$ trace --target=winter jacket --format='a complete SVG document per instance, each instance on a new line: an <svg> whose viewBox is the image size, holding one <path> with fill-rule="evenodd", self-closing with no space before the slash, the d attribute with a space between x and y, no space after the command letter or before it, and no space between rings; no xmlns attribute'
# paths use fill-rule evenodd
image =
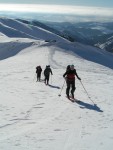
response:
<svg viewBox="0 0 113 150"><path fill-rule="evenodd" d="M41 73L42 72L42 68L39 66L37 66L36 69L36 73Z"/></svg>
<svg viewBox="0 0 113 150"><path fill-rule="evenodd" d="M51 75L53 75L52 71L50 67L46 67L45 71L44 69L44 74L45 76L49 76L51 72Z"/></svg>
<svg viewBox="0 0 113 150"><path fill-rule="evenodd" d="M75 68L74 70L68 69L70 70L68 70L64 73L63 77L66 77L67 80L71 81L75 80L75 76L80 80L81 80L78 75Z"/></svg>

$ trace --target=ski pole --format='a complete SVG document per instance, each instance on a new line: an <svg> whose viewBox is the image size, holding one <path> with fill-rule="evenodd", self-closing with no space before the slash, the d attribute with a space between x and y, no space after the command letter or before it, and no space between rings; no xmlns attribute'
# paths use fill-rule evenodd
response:
<svg viewBox="0 0 113 150"><path fill-rule="evenodd" d="M61 90L58 96L61 96L62 91L65 84L65 79L64 82L62 86Z"/></svg>
<svg viewBox="0 0 113 150"><path fill-rule="evenodd" d="M95 104L91 98L90 97L88 93L81 80L80 81L80 82L86 93L88 97L93 103L95 106Z"/></svg>

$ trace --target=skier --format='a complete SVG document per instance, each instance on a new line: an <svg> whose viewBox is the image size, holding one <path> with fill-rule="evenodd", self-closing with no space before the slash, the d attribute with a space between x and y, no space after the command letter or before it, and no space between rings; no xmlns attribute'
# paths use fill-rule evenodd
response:
<svg viewBox="0 0 113 150"><path fill-rule="evenodd" d="M67 85L66 92L67 98L71 99L70 98L69 96L70 88L71 86L71 91L72 99L74 99L74 92L76 88L75 85L75 75L80 81L81 79L78 75L75 68L74 69L74 65L70 65L70 69L68 66L68 68L64 74L63 75L64 79L65 78Z"/></svg>
<svg viewBox="0 0 113 150"><path fill-rule="evenodd" d="M37 80L38 81L40 81L41 77L41 74L42 70L41 66L37 66L36 68Z"/></svg>
<svg viewBox="0 0 113 150"><path fill-rule="evenodd" d="M53 75L52 71L50 67L50 65L46 66L46 67L44 71L45 80L45 84L48 85L49 84L49 80L50 74L50 72L52 76Z"/></svg>

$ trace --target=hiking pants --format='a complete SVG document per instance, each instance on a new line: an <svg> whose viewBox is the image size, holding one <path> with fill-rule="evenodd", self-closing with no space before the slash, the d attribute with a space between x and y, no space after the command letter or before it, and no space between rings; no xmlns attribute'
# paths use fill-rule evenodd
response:
<svg viewBox="0 0 113 150"><path fill-rule="evenodd" d="M49 75L45 75L45 84L49 84Z"/></svg>
<svg viewBox="0 0 113 150"><path fill-rule="evenodd" d="M74 92L76 88L75 87L75 80L71 80L71 81L67 79L66 84L67 82L66 94L69 98L70 87L71 89L71 94L74 95Z"/></svg>
<svg viewBox="0 0 113 150"><path fill-rule="evenodd" d="M41 73L37 73L37 81L40 81L41 75Z"/></svg>

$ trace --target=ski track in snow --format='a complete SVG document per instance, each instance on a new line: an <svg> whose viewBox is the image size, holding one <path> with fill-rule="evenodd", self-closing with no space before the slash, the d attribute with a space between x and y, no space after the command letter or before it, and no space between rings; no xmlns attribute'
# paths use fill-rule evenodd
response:
<svg viewBox="0 0 113 150"><path fill-rule="evenodd" d="M96 150L104 150L111 149L113 137L112 134L113 120L113 116L112 107L113 103L112 99L113 95L112 91L113 87L113 83L110 82L113 80L113 72L112 70L98 64L85 60L81 58L76 55L70 54L63 50L58 48L57 45L45 45L40 43L36 43L20 51L17 55L3 60L0 63L0 89L1 93L0 106L0 114L1 118L0 125L0 149L3 150L49 150L89 150L87 149ZM91 102L79 81L76 78L76 86L75 97L81 101L81 104L71 102L65 98L66 83L60 97L58 95L64 82L62 75L65 71L66 66L71 63L76 65L77 72L82 79L84 85L90 95L91 99L97 104L95 105ZM36 82L35 68L37 65L41 65L44 71L46 65L50 64L53 72L53 76L50 76L50 86L46 86L43 82ZM42 74L42 79L44 79L43 72Z"/></svg>
<svg viewBox="0 0 113 150"><path fill-rule="evenodd" d="M42 90L41 91L43 85L45 84L41 83L35 83L37 84L43 84L40 89L40 87L38 87L38 91L40 91L40 98L38 98L37 93L36 91L31 90L31 88L29 89L31 93L30 93L34 102L29 107L25 112L21 111L17 116L12 116L16 119L9 119L11 117L9 113L5 114L8 118L7 122L9 123L0 126L1 129L4 128L4 134L7 130L8 134L7 138L6 135L2 136L2 140L6 140L12 143L12 142L11 138L16 137L18 142L17 141L14 145L12 144L13 147L17 147L21 145L22 140L21 139L23 134L25 136L26 140L31 139L34 144L33 140L34 141L39 141L40 148L45 142L45 141L49 141L48 147L49 146L50 146L52 140L52 143L60 143L60 147L61 147L66 150L70 149L74 150L75 147L78 147L78 149L82 149L81 144L80 145L82 139L86 136L90 136L92 134L88 128L87 119L91 117L91 114L89 114L88 109L85 113L88 115L84 115L84 109L81 110L77 105L78 104L73 104L69 102L65 99L62 102L62 98L58 98L61 100L55 100L54 104L55 106L53 106L52 96L52 92L50 96L51 100L49 102L49 107L46 101L46 96L43 95L45 94L47 95L49 87L46 87ZM48 52L47 47L46 49L46 54L50 54L49 55L48 61L52 63L52 66L56 66L59 67L59 65L57 61L53 61L53 59L54 53ZM35 132L31 130L38 127L36 126L39 126L43 131L44 132L39 138L35 137ZM8 78L6 81L10 79L10 83L11 81L11 75L14 74L19 74L20 72L21 76L27 72L25 71L22 71L18 72L11 72L10 74L6 74L5 79L6 77ZM21 80L29 82L30 77L26 76L22 79L17 78L18 82L21 82ZM24 94L27 95L27 93L25 90L25 88L21 89L22 87L17 89L17 93L18 91L20 93L24 91ZM59 132L64 133L65 137L64 139L59 139ZM65 107L61 107L61 109L55 107L57 103L58 103L58 107L61 104L65 105ZM12 131L16 128L15 127L19 130L15 133ZM7 88L6 87L7 91L11 93L11 89ZM77 122L75 122L74 118L78 117ZM53 108L57 113L53 114ZM14 91L15 87L16 86L12 87L12 91ZM13 75L12 80L13 82L13 80L16 75ZM98 127L103 128L98 123ZM44 138L40 138L44 133ZM21 97L21 93L17 95ZM57 132L54 136L53 132ZM47 107L44 111L44 106ZM6 108L7 111L11 109L7 108ZM97 126L92 123L92 126ZM48 109L52 108L52 110L51 111ZM31 73L28 70L27 73ZM49 111L49 117L47 111L48 111ZM36 116L32 115L36 113ZM46 149L45 145L43 148ZM38 104L37 100L39 100ZM91 127L91 123L90 121L90 125ZM45 125L46 123L46 127L45 129ZM21 126L23 127L21 130ZM34 140L32 139L34 136ZM40 122L37 121L40 120ZM48 118L47 120L45 119ZM88 122L89 124L89 119ZM64 126L65 123L65 128ZM50 136L49 138L47 137ZM17 138L20 137L19 139ZM58 142L61 141L63 142Z"/></svg>

